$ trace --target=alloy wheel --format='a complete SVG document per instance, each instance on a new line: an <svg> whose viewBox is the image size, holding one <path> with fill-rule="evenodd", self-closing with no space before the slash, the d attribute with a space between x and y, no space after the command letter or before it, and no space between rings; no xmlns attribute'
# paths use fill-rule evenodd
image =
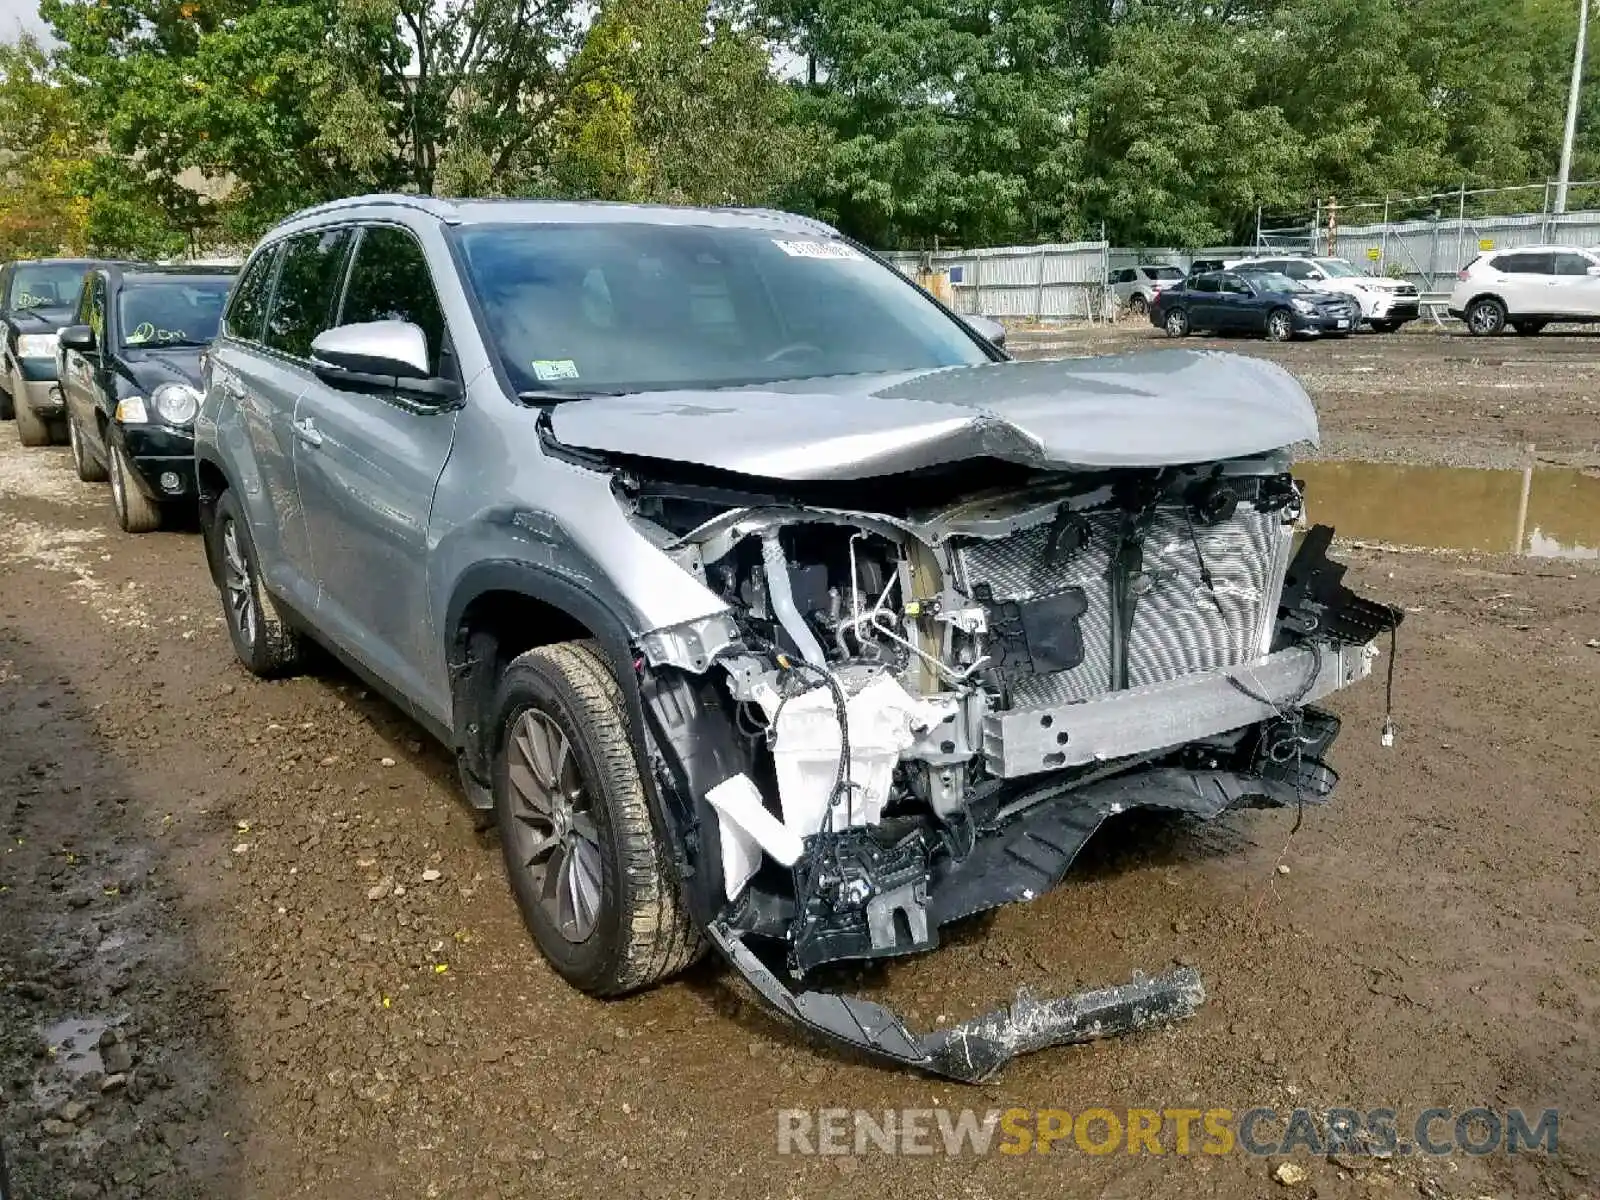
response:
<svg viewBox="0 0 1600 1200"><path fill-rule="evenodd" d="M241 546L237 525L229 519L224 526L221 539L224 579L229 617L243 642L253 647L256 640L258 626L255 596L248 565Z"/></svg>
<svg viewBox="0 0 1600 1200"><path fill-rule="evenodd" d="M116 445L112 444L110 448L111 463L110 478L114 510L120 522L126 522L126 500L124 475L122 470L121 453Z"/></svg>
<svg viewBox="0 0 1600 1200"><path fill-rule="evenodd" d="M75 468L81 477L85 468L85 459L76 421L69 416L67 420L69 446Z"/></svg>
<svg viewBox="0 0 1600 1200"><path fill-rule="evenodd" d="M1271 340L1278 341L1288 341L1292 334L1292 323L1288 313L1279 311L1274 313L1269 317L1268 330L1268 335Z"/></svg>
<svg viewBox="0 0 1600 1200"><path fill-rule="evenodd" d="M1174 337L1181 337L1186 335L1189 329L1189 324L1186 312L1181 309L1175 309L1167 315L1164 324L1165 329L1168 335Z"/></svg>
<svg viewBox="0 0 1600 1200"><path fill-rule="evenodd" d="M522 712L513 724L506 750L512 815L514 860L530 872L539 904L554 927L571 943L585 942L597 927L602 903L602 853L592 804L567 735L552 716L534 707Z"/></svg>
<svg viewBox="0 0 1600 1200"><path fill-rule="evenodd" d="M1468 323L1471 333L1482 336L1498 333L1504 324L1504 315L1499 305L1491 301L1483 301L1474 306L1468 315Z"/></svg>

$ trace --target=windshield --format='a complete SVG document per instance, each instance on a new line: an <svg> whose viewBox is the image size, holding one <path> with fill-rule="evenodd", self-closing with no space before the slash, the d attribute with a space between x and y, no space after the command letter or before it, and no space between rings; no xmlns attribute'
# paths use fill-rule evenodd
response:
<svg viewBox="0 0 1600 1200"><path fill-rule="evenodd" d="M1177 268L1170 266L1148 266L1143 268L1146 275L1153 280L1174 280L1184 278L1184 273Z"/></svg>
<svg viewBox="0 0 1600 1200"><path fill-rule="evenodd" d="M1283 273L1271 271L1253 271L1247 273L1247 277L1258 292L1297 292L1303 290L1301 284Z"/></svg>
<svg viewBox="0 0 1600 1200"><path fill-rule="evenodd" d="M7 308L24 309L67 306L76 303L88 266L81 264L20 264L14 270Z"/></svg>
<svg viewBox="0 0 1600 1200"><path fill-rule="evenodd" d="M122 345L134 348L140 347L208 344L217 334L221 312L232 282L232 277L218 275L215 279L147 282L128 281L118 297L118 315Z"/></svg>
<svg viewBox="0 0 1600 1200"><path fill-rule="evenodd" d="M1345 261L1336 259L1320 259L1315 261L1328 276L1339 278L1362 277L1362 273Z"/></svg>
<svg viewBox="0 0 1600 1200"><path fill-rule="evenodd" d="M459 234L470 283L484 312L486 338L496 349L518 391L627 391L750 384L833 374L900 371L983 363L989 358L969 334L897 274L842 243L796 232L742 228L609 222L468 227Z"/></svg>

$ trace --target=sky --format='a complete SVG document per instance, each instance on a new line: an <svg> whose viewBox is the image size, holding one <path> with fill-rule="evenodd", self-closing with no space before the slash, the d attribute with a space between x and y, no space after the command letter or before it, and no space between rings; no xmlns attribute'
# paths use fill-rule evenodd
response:
<svg viewBox="0 0 1600 1200"><path fill-rule="evenodd" d="M0 0L0 40L11 41L24 29L39 34L44 33L44 26L38 15L37 0Z"/></svg>

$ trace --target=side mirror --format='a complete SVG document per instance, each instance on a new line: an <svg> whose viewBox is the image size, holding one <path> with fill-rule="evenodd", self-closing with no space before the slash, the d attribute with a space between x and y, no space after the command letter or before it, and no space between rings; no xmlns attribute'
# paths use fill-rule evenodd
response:
<svg viewBox="0 0 1600 1200"><path fill-rule="evenodd" d="M420 328L408 322L388 320L344 325L327 330L316 336L311 347L313 371L330 382L335 382L338 376L350 374L408 379L426 379L431 376L425 335Z"/></svg>
<svg viewBox="0 0 1600 1200"><path fill-rule="evenodd" d="M86 324L66 326L60 330L58 337L60 347L64 350L75 350L81 352L93 351L97 342L92 327Z"/></svg>
<svg viewBox="0 0 1600 1200"><path fill-rule="evenodd" d="M996 347L1004 347L1006 340L1006 328L998 321L984 316L972 315L964 318L967 324L976 332Z"/></svg>

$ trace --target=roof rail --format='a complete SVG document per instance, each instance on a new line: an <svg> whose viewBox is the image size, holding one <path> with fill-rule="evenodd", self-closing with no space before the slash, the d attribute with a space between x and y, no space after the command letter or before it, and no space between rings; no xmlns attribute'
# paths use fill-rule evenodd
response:
<svg viewBox="0 0 1600 1200"><path fill-rule="evenodd" d="M379 193L340 198L299 210L281 219L277 224L282 225L305 218L357 207L369 207L388 206L414 209L442 219L451 219L457 212L455 204L451 201L424 195L397 193Z"/></svg>

